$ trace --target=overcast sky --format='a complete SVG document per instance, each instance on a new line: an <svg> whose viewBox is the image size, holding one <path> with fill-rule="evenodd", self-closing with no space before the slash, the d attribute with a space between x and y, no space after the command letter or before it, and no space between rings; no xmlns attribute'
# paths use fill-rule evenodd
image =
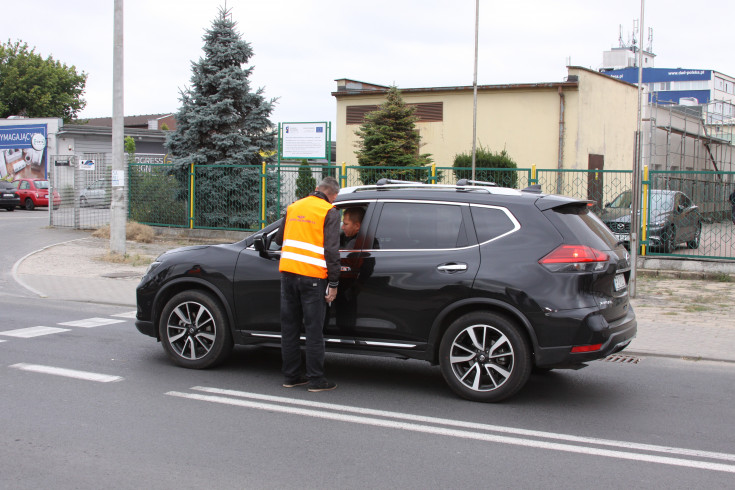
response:
<svg viewBox="0 0 735 490"><path fill-rule="evenodd" d="M272 122L336 121L335 79L346 78L403 88L472 85L473 75L475 0L373 0L369 2L346 0L227 0L239 32L254 49L252 85L265 88L265 96L278 99ZM624 42L629 40L635 19L639 19L641 0L480 0L478 84L555 82L565 79L567 63L594 69L601 67L603 52L617 46L622 24ZM224 0L124 0L125 44L125 114L130 115L175 112L179 106L179 90L190 85L191 63L202 56L203 36ZM3 3L2 41L23 40L45 57L49 55L88 74L83 117L106 117L112 113L113 0L23 0ZM735 5L733 0L645 0L644 49L648 44L648 28L652 26L655 67L713 69L735 77L732 34Z"/></svg>

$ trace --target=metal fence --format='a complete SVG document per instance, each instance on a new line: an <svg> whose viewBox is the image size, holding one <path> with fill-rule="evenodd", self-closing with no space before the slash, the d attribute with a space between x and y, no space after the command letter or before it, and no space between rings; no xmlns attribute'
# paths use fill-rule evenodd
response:
<svg viewBox="0 0 735 490"><path fill-rule="evenodd" d="M51 226L81 229L91 229L100 227L109 223L111 196L111 162L109 154L88 154L50 156L49 160L53 166L49 174L49 179L54 192L59 194L61 201L60 205L57 209L49 208L49 222Z"/></svg>
<svg viewBox="0 0 735 490"><path fill-rule="evenodd" d="M131 221L157 226L254 231L281 217L287 206L312 189L324 176L331 175L338 179L343 187L374 183L383 177L439 184L455 184L459 179L472 177L470 169L457 169L450 167L423 167L419 168L310 165L307 170L296 164L241 166L202 165L177 168L170 164L128 163L128 216ZM653 170L643 178L641 254L709 259L735 259L735 233L728 196L735 190L735 172L675 171ZM614 232L623 238L630 232L629 221L632 211L628 202L632 186L632 171L611 170L494 169L477 168L476 179L495 182L502 186L520 189L537 183L543 192L565 195L593 202L592 208ZM57 167L53 173L53 186L62 196L61 208L51 211L51 225L78 228L93 228L109 223L110 191L110 164L103 155L85 155L81 158L96 160L94 171L81 170L80 166ZM696 207L696 213L685 213L673 206L665 220L661 210L669 195L682 192Z"/></svg>

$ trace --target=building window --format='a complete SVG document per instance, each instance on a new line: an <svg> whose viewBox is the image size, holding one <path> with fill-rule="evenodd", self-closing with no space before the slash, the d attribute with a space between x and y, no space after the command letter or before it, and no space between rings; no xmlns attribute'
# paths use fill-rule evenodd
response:
<svg viewBox="0 0 735 490"><path fill-rule="evenodd" d="M443 121L443 102L434 102L432 103L425 103L409 104L407 105L415 107L415 114L418 118L418 122L438 122ZM346 124L362 124L367 113L372 112L378 109L379 105L355 105L346 107Z"/></svg>

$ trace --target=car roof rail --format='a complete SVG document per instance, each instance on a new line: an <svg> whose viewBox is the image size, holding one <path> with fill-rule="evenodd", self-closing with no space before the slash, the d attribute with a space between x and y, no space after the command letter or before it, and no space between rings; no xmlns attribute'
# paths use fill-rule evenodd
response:
<svg viewBox="0 0 735 490"><path fill-rule="evenodd" d="M457 181L457 186L466 186L470 185L477 186L481 186L498 187L498 185L494 182L481 181L466 179L461 179Z"/></svg>
<svg viewBox="0 0 735 490"><path fill-rule="evenodd" d="M416 181L409 181L393 179L386 178L382 178L377 181L376 185L381 186L391 184L406 184L425 185L424 183Z"/></svg>

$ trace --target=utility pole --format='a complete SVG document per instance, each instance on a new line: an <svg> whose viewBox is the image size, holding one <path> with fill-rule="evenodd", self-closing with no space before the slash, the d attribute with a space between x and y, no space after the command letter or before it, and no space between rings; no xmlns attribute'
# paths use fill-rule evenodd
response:
<svg viewBox="0 0 735 490"><path fill-rule="evenodd" d="M641 225L641 205L642 177L641 173L642 167L641 163L642 155L642 99L643 85L642 75L643 71L642 60L642 41L638 47L638 97L637 120L637 129L635 135L635 144L632 183L632 190L630 238L631 264L631 271L629 285L629 293L631 297L636 297L637 271L637 262L639 247L639 232ZM641 37L644 30L644 0L641 0L640 28Z"/></svg>
<svg viewBox="0 0 735 490"><path fill-rule="evenodd" d="M126 251L126 202L125 185L126 167L124 158L124 111L123 68L124 62L123 27L123 0L114 0L114 31L113 54L113 88L112 133L112 182L110 224L110 249L112 253L124 255Z"/></svg>
<svg viewBox="0 0 735 490"><path fill-rule="evenodd" d="M478 59L478 42L479 20L479 0L476 0L475 32L474 59L473 97L473 130L472 153L471 165L472 169L471 176L472 181L476 179L476 156L477 112L477 81Z"/></svg>

